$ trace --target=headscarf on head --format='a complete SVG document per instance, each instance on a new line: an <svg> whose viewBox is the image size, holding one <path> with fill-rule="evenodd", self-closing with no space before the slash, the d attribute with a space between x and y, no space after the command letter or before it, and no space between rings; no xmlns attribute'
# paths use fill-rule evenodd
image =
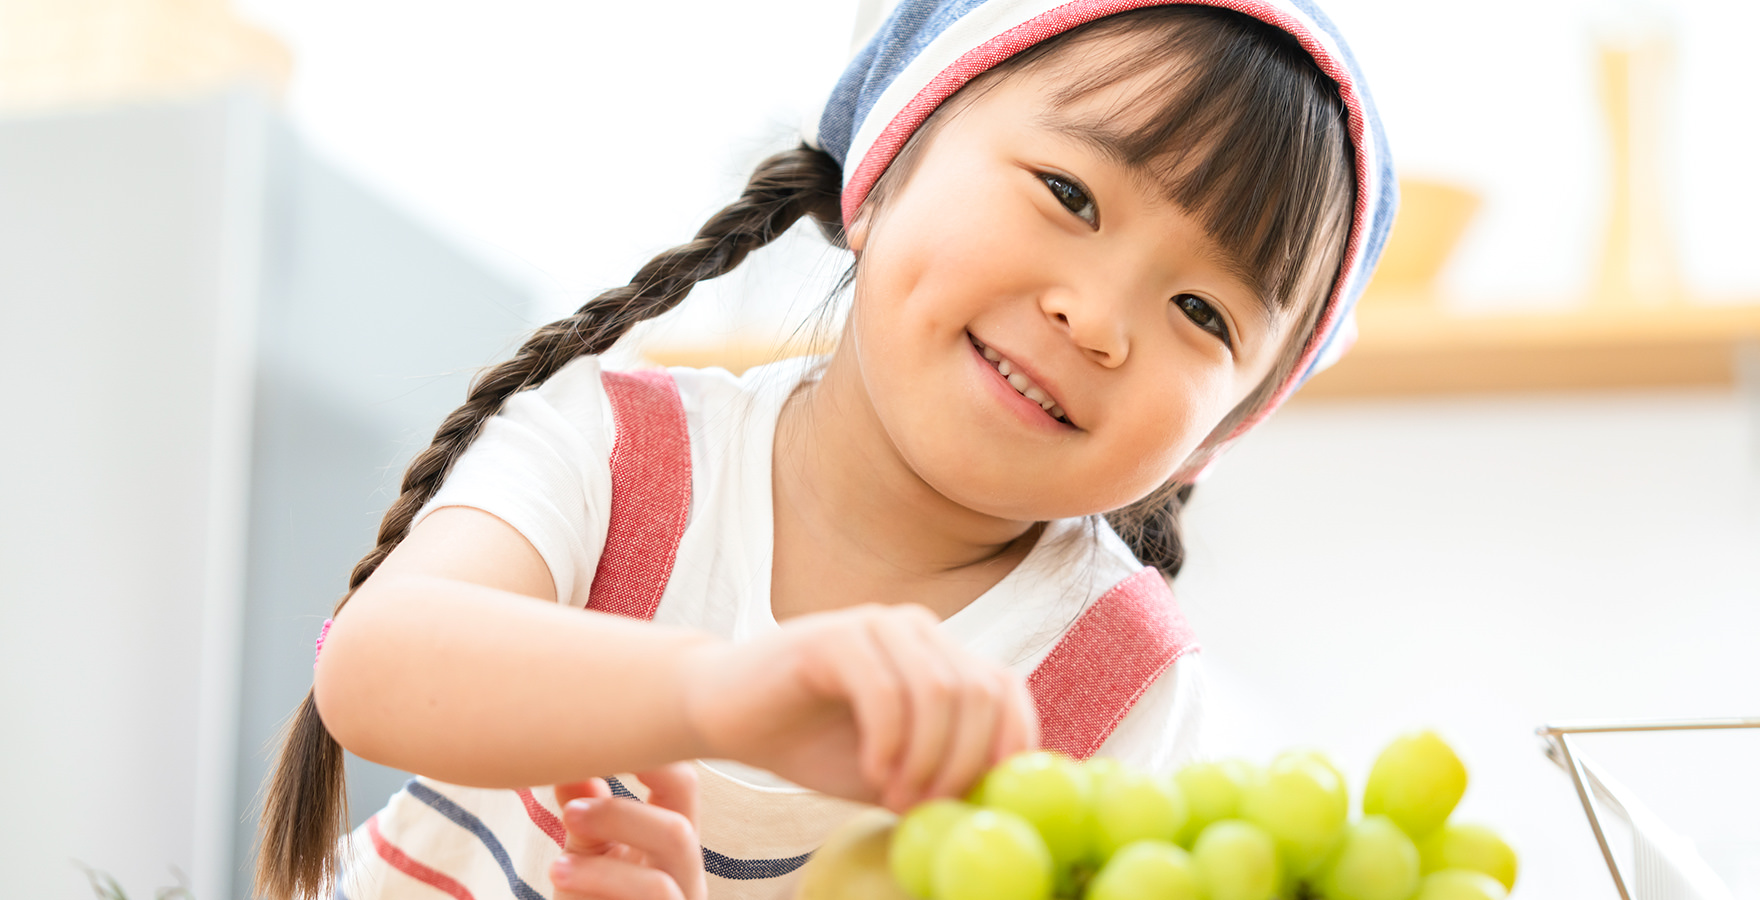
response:
<svg viewBox="0 0 1760 900"><path fill-rule="evenodd" d="M1035 44L1105 16L1152 6L1204 4L1245 14L1291 34L1325 74L1338 84L1352 142L1356 201L1343 262L1313 336L1291 374L1259 414L1238 426L1231 439L1266 417L1313 374L1335 362L1356 339L1354 308L1386 241L1397 203L1397 189L1382 127L1356 61L1333 23L1308 0L1106 0L901 0L844 71L806 140L835 157L844 170L842 206L846 226L851 222L873 186L910 137L941 103L978 75ZM868 0L865 10L880 5Z"/></svg>

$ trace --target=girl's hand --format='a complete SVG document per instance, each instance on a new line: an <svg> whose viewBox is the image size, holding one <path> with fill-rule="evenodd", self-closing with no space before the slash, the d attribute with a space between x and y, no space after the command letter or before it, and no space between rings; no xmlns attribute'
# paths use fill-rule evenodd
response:
<svg viewBox="0 0 1760 900"><path fill-rule="evenodd" d="M775 634L748 643L704 645L686 660L687 716L711 755L759 765L808 788L901 811L926 798L963 795L993 763L1038 744L1037 715L1023 681L1007 670L973 655L940 632L936 615L919 605L867 605L791 619Z"/></svg>
<svg viewBox="0 0 1760 900"><path fill-rule="evenodd" d="M555 787L567 834L562 856L551 865L550 876L556 889L555 900L705 900L707 890L696 825L698 801L696 775L689 763L677 763L635 775L651 791L646 802L614 797L603 778Z"/></svg>

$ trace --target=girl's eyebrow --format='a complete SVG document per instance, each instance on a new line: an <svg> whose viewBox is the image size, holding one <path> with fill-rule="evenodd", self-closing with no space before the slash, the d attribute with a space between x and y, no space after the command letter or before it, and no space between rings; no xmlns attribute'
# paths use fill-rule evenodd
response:
<svg viewBox="0 0 1760 900"><path fill-rule="evenodd" d="M1044 112L1035 117L1032 124L1039 128L1069 139L1099 153L1118 164L1135 169L1141 169L1140 164L1132 159L1124 149L1126 136L1123 132L1094 123L1069 119L1051 112Z"/></svg>

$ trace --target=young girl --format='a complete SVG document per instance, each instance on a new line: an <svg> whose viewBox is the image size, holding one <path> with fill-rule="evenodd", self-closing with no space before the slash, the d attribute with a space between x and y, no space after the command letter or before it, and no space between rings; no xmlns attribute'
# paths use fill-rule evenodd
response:
<svg viewBox="0 0 1760 900"><path fill-rule="evenodd" d="M1394 206L1390 164L1362 80L1330 23L1304 0L1225 0L1177 6L1146 0L904 0L844 74L806 145L763 162L741 198L630 281L537 333L512 360L487 372L417 460L320 647L314 690L299 711L265 808L258 890L274 899L323 893L337 870L342 750L421 773L353 837L337 891L350 898L544 896L777 897L826 832L865 802L903 809L924 798L962 794L998 758L1038 745L1166 770L1193 753L1200 698L1191 637L1166 586L1183 561L1176 516L1206 464L1349 342L1349 312L1383 243ZM602 372L597 358L636 322L659 314L806 215L854 255L853 305L830 358L781 362L735 378L722 371Z"/></svg>

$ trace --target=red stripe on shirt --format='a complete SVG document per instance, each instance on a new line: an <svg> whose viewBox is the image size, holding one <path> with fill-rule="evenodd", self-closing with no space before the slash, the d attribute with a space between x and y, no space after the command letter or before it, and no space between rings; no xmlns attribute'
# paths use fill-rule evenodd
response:
<svg viewBox="0 0 1760 900"><path fill-rule="evenodd" d="M554 840L559 848L565 846L566 836L566 828L559 818L553 814L537 800L530 789L523 788L516 790L532 822Z"/></svg>
<svg viewBox="0 0 1760 900"><path fill-rule="evenodd" d="M378 855L392 867L459 900L474 900L473 895L462 884L446 875L413 859L383 836L379 829L376 814L367 821L367 829Z"/></svg>

